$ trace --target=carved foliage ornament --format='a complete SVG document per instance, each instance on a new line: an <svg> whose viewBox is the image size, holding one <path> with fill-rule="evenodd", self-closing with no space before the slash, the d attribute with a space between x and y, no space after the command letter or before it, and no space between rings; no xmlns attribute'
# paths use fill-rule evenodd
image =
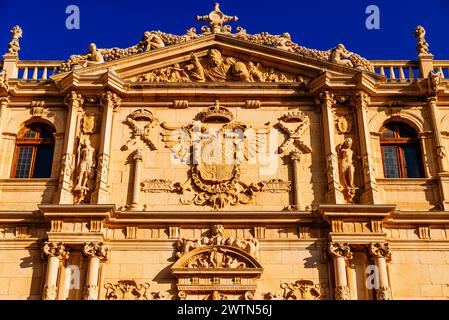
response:
<svg viewBox="0 0 449 320"><path fill-rule="evenodd" d="M352 259L353 256L348 243L344 243L330 242L328 248L330 255L335 258L342 257L343 257L348 260Z"/></svg>
<svg viewBox="0 0 449 320"><path fill-rule="evenodd" d="M235 33L231 33L232 29L229 25L223 24L230 21L236 21L238 17L230 17L223 14L220 10L217 3L214 9L209 15L203 16L198 16L197 19L208 22L210 26L205 26L201 28L202 34L197 34L196 29L192 28L188 29L186 34L180 36L166 33L159 31L149 31L145 32L142 40L137 44L128 48L97 49L95 45L89 45L89 52L81 55L74 55L60 66L60 72L66 72L72 70L76 65L87 66L91 63L100 63L104 61L111 61L175 44L184 43L196 38L218 33L255 43L272 47L302 55L326 61L330 61L350 67L355 67L372 72L374 72L374 68L369 61L358 55L347 50L343 45L339 44L335 48L325 51L310 49L300 46L292 41L290 36L287 32L281 35L272 35L266 32L252 35L248 34L244 28L238 26Z"/></svg>
<svg viewBox="0 0 449 320"><path fill-rule="evenodd" d="M68 259L69 257L69 252L68 250L63 243L59 242L60 243L50 242L46 242L42 248L42 257L48 257L48 258L52 257L56 257L62 260Z"/></svg>
<svg viewBox="0 0 449 320"><path fill-rule="evenodd" d="M369 251L374 257L379 258L384 258L387 260L391 260L391 250L388 243L371 243L369 247Z"/></svg>
<svg viewBox="0 0 449 320"><path fill-rule="evenodd" d="M95 243L93 242L87 243L87 241L84 245L83 250L83 254L88 257L96 257L103 261L105 261L109 259L109 247L102 243Z"/></svg>
<svg viewBox="0 0 449 320"><path fill-rule="evenodd" d="M121 280L116 284L107 283L104 287L107 289L106 296L106 300L149 300L148 294L147 292L150 286L151 285L147 283L139 284L134 280Z"/></svg>

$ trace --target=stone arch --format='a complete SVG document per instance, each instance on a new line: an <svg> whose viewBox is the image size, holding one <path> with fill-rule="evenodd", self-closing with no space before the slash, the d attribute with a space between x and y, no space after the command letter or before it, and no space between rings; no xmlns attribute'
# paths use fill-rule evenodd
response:
<svg viewBox="0 0 449 320"><path fill-rule="evenodd" d="M17 117L10 117L10 118L5 127L4 132L16 134L20 131L23 127L32 123L44 123L51 126L55 129L55 134L62 133L65 131L65 122L59 117L49 117L45 115L41 117L21 117L20 115Z"/></svg>
<svg viewBox="0 0 449 320"><path fill-rule="evenodd" d="M423 119L412 113L408 111L401 110L399 113L388 116L387 114L380 112L376 113L376 115L369 120L369 126L372 132L380 132L385 123L392 121L405 122L412 126L419 133L425 131L425 127Z"/></svg>

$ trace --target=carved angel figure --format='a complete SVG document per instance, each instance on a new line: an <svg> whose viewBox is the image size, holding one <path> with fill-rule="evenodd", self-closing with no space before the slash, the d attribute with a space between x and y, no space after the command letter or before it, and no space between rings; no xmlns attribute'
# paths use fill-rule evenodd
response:
<svg viewBox="0 0 449 320"><path fill-rule="evenodd" d="M290 52L294 52L294 50L292 47L293 43L291 39L291 37L289 33L285 33L275 39L275 41L274 46L279 49L285 50Z"/></svg>

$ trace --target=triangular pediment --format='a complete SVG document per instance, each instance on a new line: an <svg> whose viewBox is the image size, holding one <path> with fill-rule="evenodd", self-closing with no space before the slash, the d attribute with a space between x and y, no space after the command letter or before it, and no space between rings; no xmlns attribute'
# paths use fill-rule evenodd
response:
<svg viewBox="0 0 449 320"><path fill-rule="evenodd" d="M329 74L352 77L360 73L359 69L342 65L293 52L288 51L220 34L212 34L207 36L141 53L110 61L77 68L54 76L53 80L60 81L72 73L76 73L76 77L100 77L107 73L112 74L125 83L142 85L161 82L165 83L214 82L254 82L306 83L319 76L325 71Z"/></svg>

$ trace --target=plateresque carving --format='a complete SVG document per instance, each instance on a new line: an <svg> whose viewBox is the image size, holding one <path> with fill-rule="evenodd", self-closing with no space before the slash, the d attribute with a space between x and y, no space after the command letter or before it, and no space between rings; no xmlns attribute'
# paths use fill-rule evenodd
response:
<svg viewBox="0 0 449 320"><path fill-rule="evenodd" d="M254 258L258 258L258 240L254 238L248 239L237 239L231 236L232 237L224 238L224 227L221 225L213 225L210 232L210 237L203 237L199 240L193 240L181 238L182 239L177 240L175 245L177 250L176 257L180 258L192 250L201 248L207 246L229 246L237 248L246 252ZM220 268L224 267L229 268L245 267L245 265L240 263L231 257L226 257L225 251L219 251L221 248L214 247L213 252L210 252L208 256L203 259L196 260L188 267L202 267L207 268L209 267Z"/></svg>
<svg viewBox="0 0 449 320"><path fill-rule="evenodd" d="M343 193L345 198L348 203L352 203L356 193L356 188L354 184L354 174L355 170L353 162L353 152L351 148L352 146L352 139L347 137L341 145L337 146L337 149L339 164L340 182L343 188Z"/></svg>
<svg viewBox="0 0 449 320"><path fill-rule="evenodd" d="M87 196L89 192L93 191L94 185L95 170L96 164L95 149L91 145L89 136L82 136L79 142L77 151L75 179L76 177L76 184L73 189L74 201L75 204L79 204L87 202L89 200Z"/></svg>
<svg viewBox="0 0 449 320"><path fill-rule="evenodd" d="M266 141L266 136L270 129L269 123L264 129L259 129L257 133L253 128L238 122L229 122L234 118L228 109L221 107L216 101L216 105L204 110L197 116L202 120L181 128L171 127L164 123L161 125L164 130L162 134L162 140L167 148L171 148L174 159L190 164L189 177L185 183L176 182L174 186L177 192L182 195L180 200L181 204L209 205L216 210L221 209L228 205L247 204L251 202L255 193L260 191L260 187L255 183L247 184L241 181L241 165L245 160L254 159L255 155L259 152ZM215 124L213 128L206 126L210 122Z"/></svg>
<svg viewBox="0 0 449 320"><path fill-rule="evenodd" d="M285 33L281 35L272 35L266 32L252 35L248 34L244 28L240 27L236 27L237 33L231 33L232 29L229 25L223 24L230 21L236 21L238 17L232 17L224 15L220 10L217 3L214 9L208 16L198 16L197 19L208 22L210 26L205 26L201 28L202 33L198 35L195 28L191 28L187 30L186 34L180 36L166 33L159 31L146 31L141 41L137 44L128 48L123 49L119 48L103 49L89 48L89 52L81 55L72 55L69 60L61 64L60 71L65 72L72 70L76 65L87 66L89 61L93 61L93 63L98 63L102 61L111 61L171 45L184 43L197 38L207 36L213 34L223 34L227 36L236 38L262 45L273 47L290 52L326 61L331 61L349 66L353 66L367 71L374 72L374 68L369 61L358 55L350 52L345 49L343 45L339 45L334 49L323 51L302 47L292 41L289 34ZM242 78L246 75L243 71L243 65L236 65L235 70Z"/></svg>
<svg viewBox="0 0 449 320"><path fill-rule="evenodd" d="M302 77L282 72L274 68L263 67L260 63L246 62L230 57L223 57L219 49L210 49L205 57L200 58L194 53L191 54L191 58L189 62L166 67L152 71L146 74L135 77L132 81L143 82L205 82L209 81L214 82L237 81L246 82L294 82L305 83Z"/></svg>
<svg viewBox="0 0 449 320"><path fill-rule="evenodd" d="M151 300L148 296L149 293L147 292L151 285L147 283L139 284L134 280L120 280L117 284L113 284L109 283L105 284L106 294L105 296L106 300Z"/></svg>
<svg viewBox="0 0 449 320"><path fill-rule="evenodd" d="M287 154L294 153L298 152L302 154L305 153L309 153L312 151L310 147L303 142L302 137L305 131L309 128L310 122L308 117L304 113L300 112L295 112L284 115L279 119L278 125L281 130L287 134L287 138L279 148L280 152L283 154Z"/></svg>
<svg viewBox="0 0 449 320"><path fill-rule="evenodd" d="M160 179L146 179L148 180L144 180L141 184L143 192L148 193L155 193L172 192L174 189L172 182L170 180Z"/></svg>
<svg viewBox="0 0 449 320"><path fill-rule="evenodd" d="M131 138L122 146L122 150L128 150L132 146L136 144L139 138L152 150L157 150L156 145L152 142L151 137L151 132L153 128L159 124L159 120L152 115L151 111L142 108L134 111L126 117L125 123L130 127L131 131ZM143 123L143 129L142 126L142 121Z"/></svg>

